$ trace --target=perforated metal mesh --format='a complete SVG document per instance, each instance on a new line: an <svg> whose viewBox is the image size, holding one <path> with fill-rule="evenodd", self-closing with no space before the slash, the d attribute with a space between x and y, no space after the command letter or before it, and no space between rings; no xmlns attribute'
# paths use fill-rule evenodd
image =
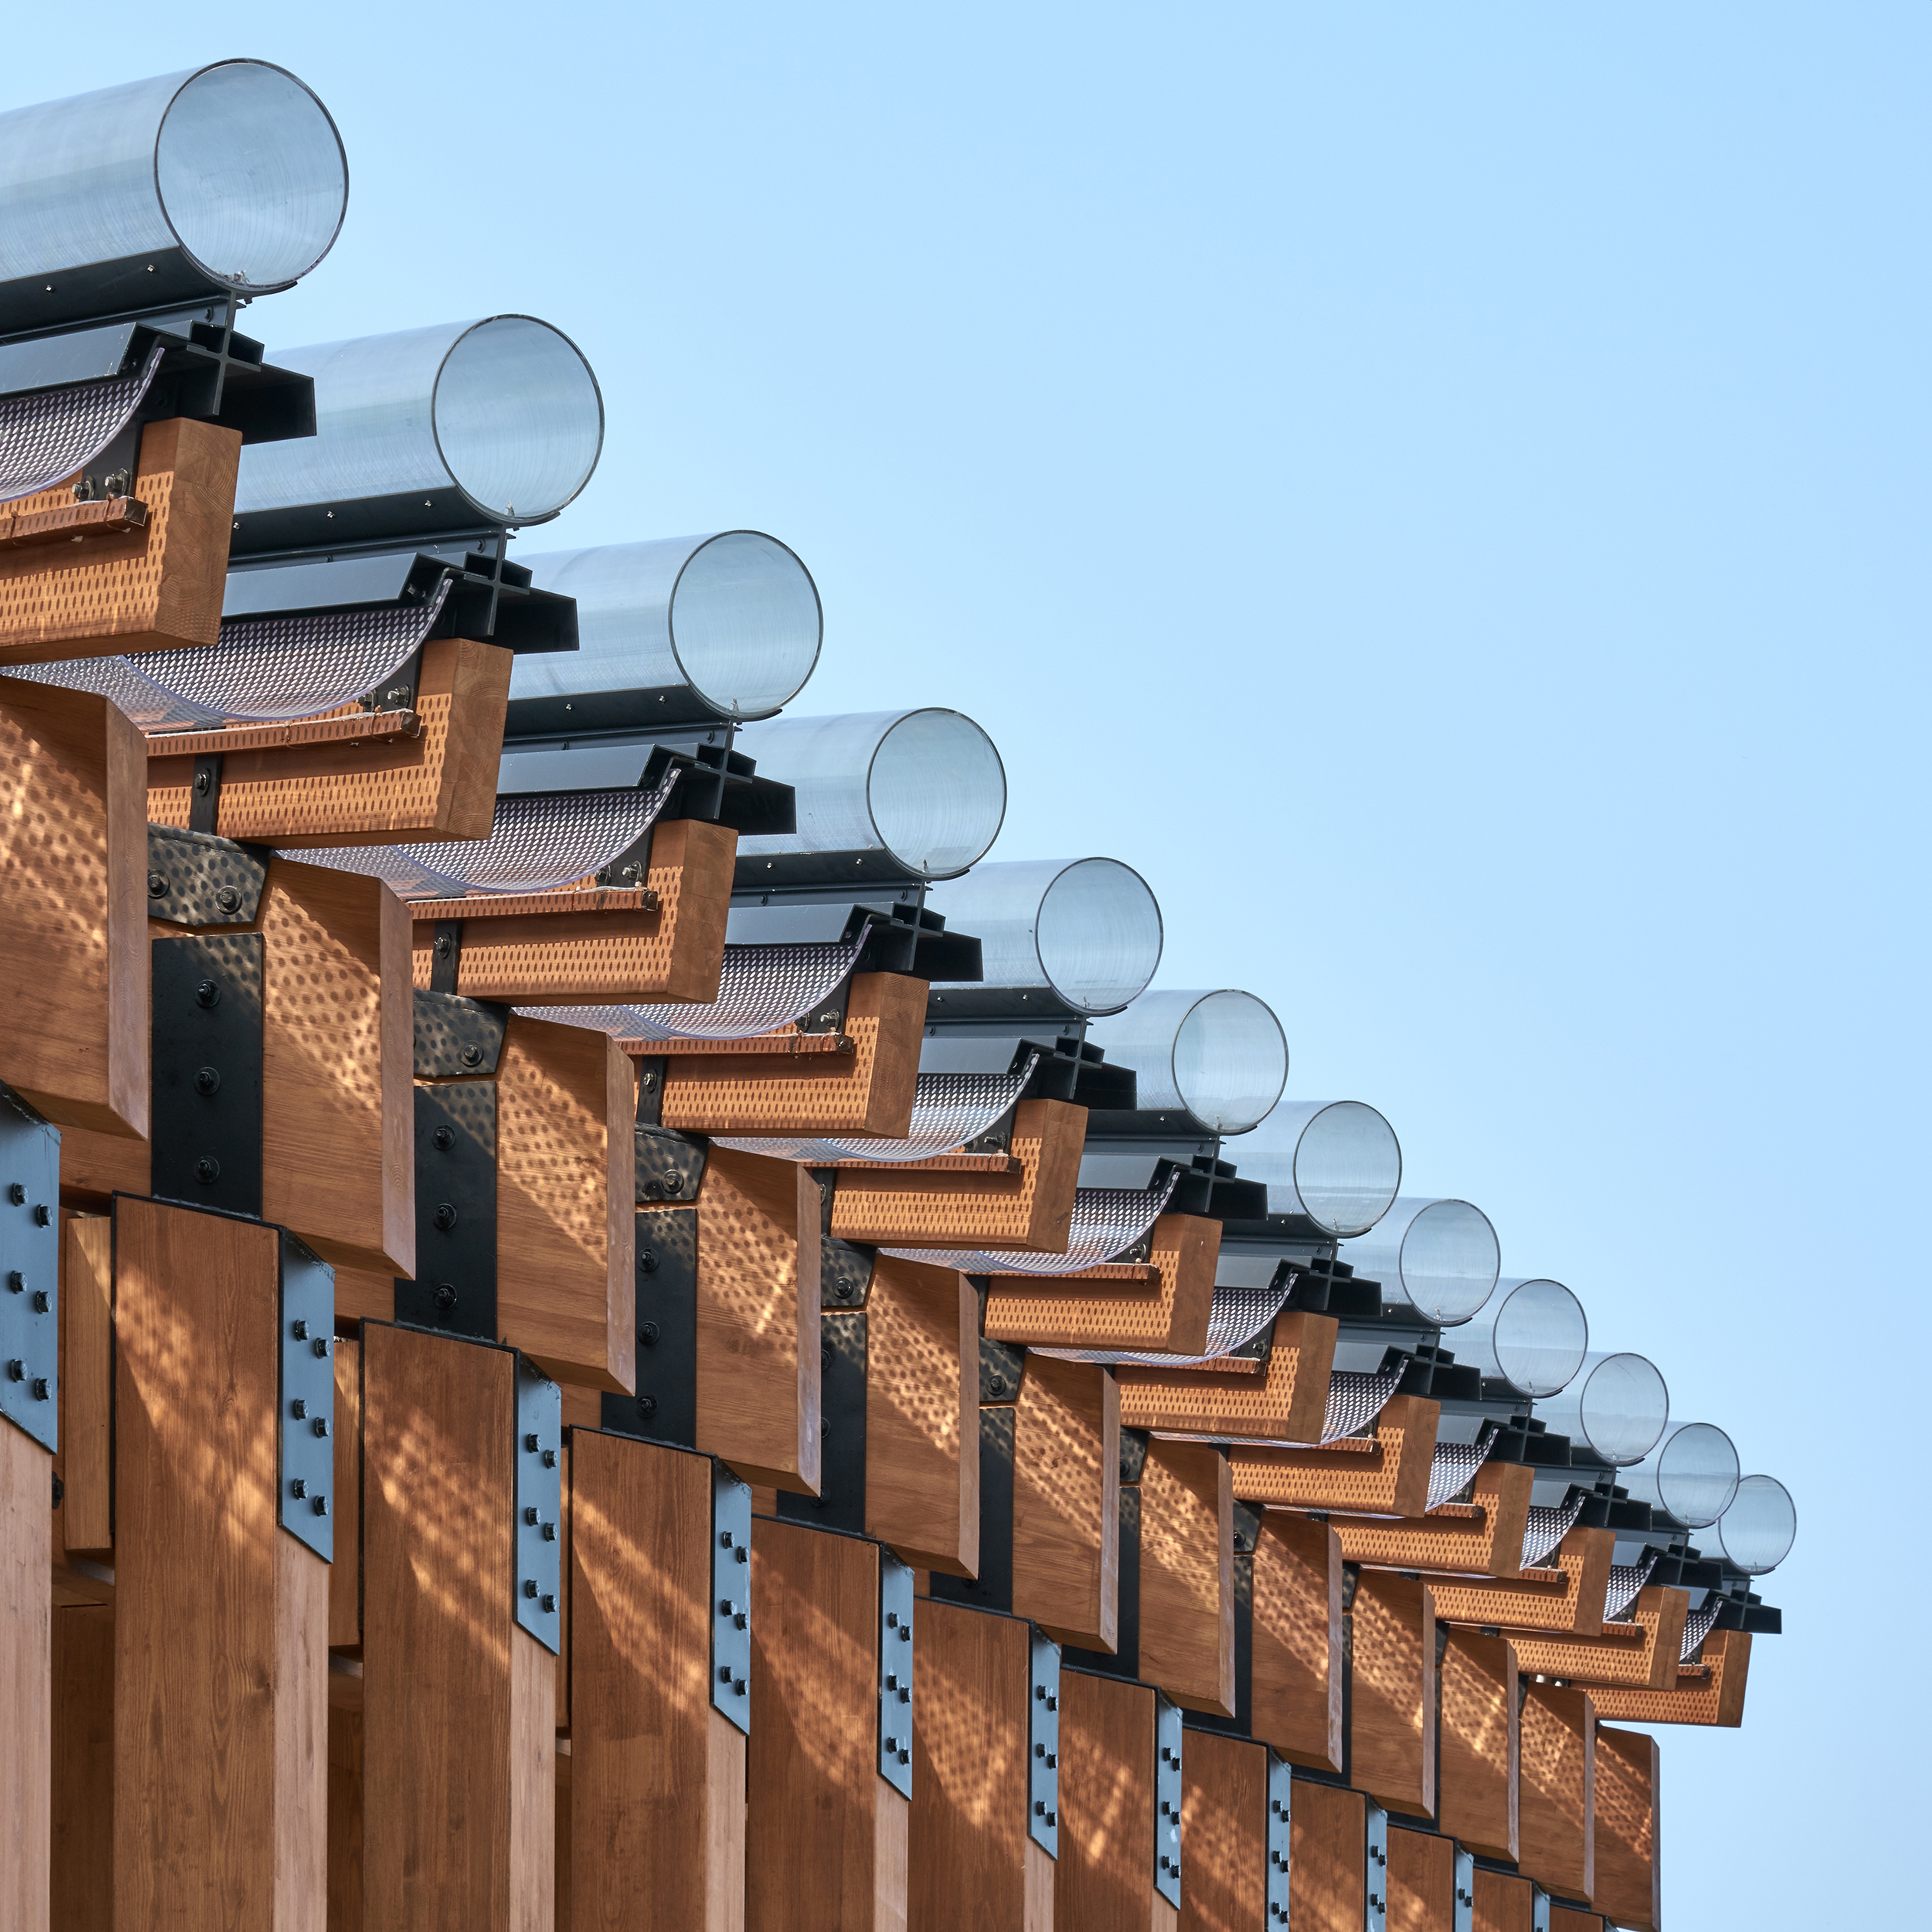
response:
<svg viewBox="0 0 1932 1932"><path fill-rule="evenodd" d="M423 604L226 620L214 646L23 666L14 675L106 696L146 731L222 724L286 722L334 711L378 687L398 671L429 634L446 598L450 580L446 575Z"/></svg>
<svg viewBox="0 0 1932 1932"><path fill-rule="evenodd" d="M514 894L554 890L587 878L615 860L650 827L663 808L679 774L675 768L655 790L501 796L496 800L492 833L486 839L360 848L331 848L290 855L305 862L383 878L405 897L456 896L467 892Z"/></svg>
<svg viewBox="0 0 1932 1932"><path fill-rule="evenodd" d="M1321 1442L1322 1447L1358 1432L1374 1421L1394 1395L1402 1379L1406 1364L1400 1362L1372 1373L1338 1370L1331 1372Z"/></svg>
<svg viewBox="0 0 1932 1932"><path fill-rule="evenodd" d="M1539 1568L1574 1527L1580 1514L1586 1498L1580 1492L1561 1507L1532 1505L1528 1508L1521 1562L1522 1568Z"/></svg>
<svg viewBox="0 0 1932 1932"><path fill-rule="evenodd" d="M1148 1190L1078 1188L1070 1222L1068 1250L1060 1255L1011 1251L885 1250L904 1258L968 1273L1005 1273L1046 1276L1070 1274L1110 1260L1142 1240L1151 1229L1174 1191L1179 1175L1172 1174L1162 1187Z"/></svg>
<svg viewBox="0 0 1932 1932"><path fill-rule="evenodd" d="M1432 1464L1426 1508L1432 1510L1456 1496L1469 1484L1488 1456L1495 1439L1494 1432L1486 1429L1481 1438L1474 1444L1438 1444L1436 1448Z"/></svg>
<svg viewBox="0 0 1932 1932"><path fill-rule="evenodd" d="M1215 1287L1211 1300L1205 1353L1193 1356L1150 1352L1037 1348L1030 1352L1058 1359L1090 1363L1172 1368L1210 1367L1234 1351L1251 1344L1273 1322L1286 1300L1292 1280L1278 1291L1271 1287L1223 1285Z"/></svg>
<svg viewBox="0 0 1932 1932"><path fill-rule="evenodd" d="M1622 1621L1646 1581L1658 1559L1659 1552L1654 1548L1647 1549L1638 1564L1630 1565L1612 1565L1610 1570L1604 1614L1605 1621Z"/></svg>
<svg viewBox="0 0 1932 1932"><path fill-rule="evenodd" d="M0 398L0 502L12 502L55 487L83 468L110 444L130 419L152 383L165 346L155 341L143 368L130 374Z"/></svg>
<svg viewBox="0 0 1932 1932"><path fill-rule="evenodd" d="M938 1073L920 1075L912 1115L912 1134L904 1138L869 1141L776 1138L722 1138L718 1144L750 1154L818 1165L835 1165L848 1161L914 1162L954 1151L991 1131L1017 1102L1040 1058L1034 1054L1016 1074Z"/></svg>
<svg viewBox="0 0 1932 1932"><path fill-rule="evenodd" d="M1690 1611L1687 1615L1679 1661L1689 1662L1694 1658L1717 1621L1721 1606L1714 1600L1701 1609Z"/></svg>

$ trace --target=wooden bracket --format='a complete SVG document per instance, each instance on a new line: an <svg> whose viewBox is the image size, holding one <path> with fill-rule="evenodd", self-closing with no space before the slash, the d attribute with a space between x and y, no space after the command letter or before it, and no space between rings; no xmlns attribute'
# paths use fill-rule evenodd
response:
<svg viewBox="0 0 1932 1932"><path fill-rule="evenodd" d="M1631 1932L1659 1932L1660 1912L1660 1865L1658 1856L1660 1753L1657 1740L1648 1733L1621 1730L1600 1722L1596 1727L1594 1783L1595 1882L1589 1898L1610 1919Z"/></svg>
<svg viewBox="0 0 1932 1932"><path fill-rule="evenodd" d="M1213 1444L1156 1441L1149 1444L1140 1481L1138 1675L1146 1683L1158 1684L1177 1705L1232 1718L1235 1713L1234 1636L1232 1568L1233 1498L1227 1460Z"/></svg>
<svg viewBox="0 0 1932 1932"><path fill-rule="evenodd" d="M1392 1521L1338 1515L1331 1518L1346 1561L1375 1567L1517 1577L1534 1472L1527 1465L1487 1462L1478 1468L1473 1483L1474 1509L1460 1512L1455 1505L1418 1517Z"/></svg>
<svg viewBox="0 0 1932 1932"><path fill-rule="evenodd" d="M1418 1579L1366 1569L1359 1576L1350 1612L1352 1635L1349 1782L1389 1810L1431 1818L1436 1812L1438 1700L1436 1612L1430 1586Z"/></svg>
<svg viewBox="0 0 1932 1932"><path fill-rule="evenodd" d="M1735 1728L1742 1724L1752 1640L1748 1633L1713 1630L1706 1639L1698 1664L1678 1666L1674 1684L1662 1690L1624 1685L1592 1685L1592 1695L1599 1716L1622 1723L1678 1723Z"/></svg>
<svg viewBox="0 0 1932 1932"><path fill-rule="evenodd" d="M1507 1639L1461 1630L1447 1632L1438 1668L1440 1691L1440 1821L1441 1828L1481 1855L1514 1863L1519 1855L1519 1800L1520 1735L1519 1674L1515 1653ZM1440 1619L1441 1588L1432 1583Z"/></svg>
<svg viewBox="0 0 1932 1932"><path fill-rule="evenodd" d="M1064 1276L994 1275L987 1298L985 1332L989 1338L1034 1346L1093 1349L1161 1350L1196 1357L1204 1352L1222 1223L1196 1216L1162 1215L1150 1232L1149 1262L1144 1268L1112 1265Z"/></svg>
<svg viewBox="0 0 1932 1932"><path fill-rule="evenodd" d="M1339 1325L1331 1316L1299 1312L1276 1316L1269 1360L1262 1373L1232 1374L1205 1370L1124 1367L1120 1370L1122 1426L1149 1430L1307 1443L1319 1439Z"/></svg>
<svg viewBox="0 0 1932 1932"><path fill-rule="evenodd" d="M1126 1932L1176 1932L1180 1916L1155 1888L1156 1840L1156 1692L1150 1685L1070 1670L1060 1676L1060 1854L1054 1871L1054 1924L1058 1932L1118 1928Z"/></svg>
<svg viewBox="0 0 1932 1932"><path fill-rule="evenodd" d="M1526 1676L1545 1676L1568 1682L1615 1685L1664 1691L1676 1680L1689 1600L1688 1591L1652 1586L1639 1592L1627 1623L1605 1622L1597 1639L1524 1634L1513 1637L1520 1668Z"/></svg>
<svg viewBox="0 0 1932 1932"><path fill-rule="evenodd" d="M1456 1624L1525 1630L1551 1631L1591 1637L1599 1634L1616 1535L1609 1529L1574 1527L1539 1568L1522 1571L1516 1580L1486 1582L1447 1580L1435 1586L1439 1618Z"/></svg>
<svg viewBox="0 0 1932 1932"><path fill-rule="evenodd" d="M1352 1447L1325 1449L1275 1448L1252 1443L1236 1444L1229 1452L1236 1494L1245 1502L1312 1510L1361 1512L1401 1517L1420 1516L1426 1510L1430 1474L1440 1414L1440 1403L1425 1398L1396 1395L1384 1406L1376 1423L1372 1448L1365 1455Z"/></svg>
<svg viewBox="0 0 1932 1932"><path fill-rule="evenodd" d="M1250 1730L1294 1764L1339 1774L1344 1764L1345 1618L1343 1606L1344 1567L1338 1538L1326 1522L1270 1510L1262 1516L1253 1554L1250 1682Z"/></svg>
<svg viewBox="0 0 1932 1932"><path fill-rule="evenodd" d="M1012 1607L1016 1614L1032 1618L1057 1640L1113 1653L1118 1642L1120 1496L1118 1390L1114 1377L1100 1366L1035 1356L1028 1358L1016 1408L1012 1536Z"/></svg>
<svg viewBox="0 0 1932 1932"><path fill-rule="evenodd" d="M1583 1691L1538 1682L1522 1685L1519 1868L1548 1891L1578 1899L1590 1900L1594 1890L1594 1805L1595 1714L1590 1696Z"/></svg>

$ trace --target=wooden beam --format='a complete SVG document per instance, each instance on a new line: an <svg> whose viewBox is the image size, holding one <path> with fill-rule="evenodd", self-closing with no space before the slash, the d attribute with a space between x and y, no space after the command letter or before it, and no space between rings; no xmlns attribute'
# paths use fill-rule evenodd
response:
<svg viewBox="0 0 1932 1932"><path fill-rule="evenodd" d="M145 790L140 732L106 698L19 680L0 679L0 896L7 907L9 944L16 962L34 962L36 969L6 975L0 1038L0 1078L50 1121L118 1137L146 1136L149 1101Z"/></svg>
<svg viewBox="0 0 1932 1932"><path fill-rule="evenodd" d="M1670 1587L1648 1586L1639 1592L1624 1623L1605 1622L1598 1639L1522 1634L1513 1639L1523 1673L1588 1684L1663 1690L1676 1680L1688 1607L1688 1592Z"/></svg>
<svg viewBox="0 0 1932 1932"><path fill-rule="evenodd" d="M1297 1778L1292 1793L1291 1923L1295 1932L1361 1932L1366 1921L1365 1799L1358 1792Z"/></svg>
<svg viewBox="0 0 1932 1932"><path fill-rule="evenodd" d="M1513 1863L1519 1857L1520 1686L1516 1654L1507 1639L1454 1629L1446 1633L1440 1666L1440 1828L1480 1855Z"/></svg>
<svg viewBox="0 0 1932 1932"><path fill-rule="evenodd" d="M1334 1318L1304 1312L1277 1316L1268 1363L1260 1374L1129 1367L1120 1370L1122 1426L1142 1430L1310 1442L1319 1439L1338 1330Z"/></svg>
<svg viewBox="0 0 1932 1932"><path fill-rule="evenodd" d="M111 1606L58 1609L52 1616L50 1906L37 1922L31 1913L17 1922L24 1927L50 1924L61 1932L111 1932L113 1925L114 1807L114 1614Z"/></svg>
<svg viewBox="0 0 1932 1932"><path fill-rule="evenodd" d="M1179 1922L1174 1907L1156 1892L1156 1693L1150 1685L1070 1670L1060 1678L1058 1857L1054 1874L1054 1923L1057 1932L1166 1932Z"/></svg>
<svg viewBox="0 0 1932 1932"><path fill-rule="evenodd" d="M1267 1907L1268 1750L1264 1745L1206 1731L1189 1731L1184 1749L1183 1874L1180 1932L1279 1932L1280 1921L1270 1928Z"/></svg>
<svg viewBox="0 0 1932 1932"><path fill-rule="evenodd" d="M4 1820L10 1854L0 1861L0 1926L46 1932L49 1911L50 1814L49 1777L52 1700L52 1456L38 1442L0 1417L0 1707L8 1715L0 1730L0 1820Z"/></svg>
<svg viewBox="0 0 1932 1932"><path fill-rule="evenodd" d="M1118 1385L1105 1367L1032 1355L1028 1358L1016 1408L1013 1461L1012 1606L1015 1614L1032 1618L1058 1641L1114 1652L1118 1645L1120 1481Z"/></svg>
<svg viewBox="0 0 1932 1932"><path fill-rule="evenodd" d="M753 1535L752 1570L752 1696L756 1715L748 1747L746 1833L758 1849L746 1874L746 1923L776 1932L902 1932L906 1922L909 1802L879 1772L880 1656L880 1552L876 1543L775 1519L758 1521Z"/></svg>
<svg viewBox="0 0 1932 1932"><path fill-rule="evenodd" d="M1220 1244L1221 1222L1201 1216L1162 1215L1151 1231L1146 1280L1115 1280L1124 1270L1114 1267L1052 1277L1012 1274L993 1276L986 1304L985 1331L988 1338L1036 1347L1162 1350L1197 1357L1206 1351L1208 1319Z"/></svg>
<svg viewBox="0 0 1932 1932"><path fill-rule="evenodd" d="M1445 1622L1476 1626L1597 1636L1601 1632L1603 1611L1616 1540L1612 1530L1578 1527L1572 1529L1539 1568L1522 1571L1516 1580L1484 1582L1446 1577L1436 1586L1438 1618Z"/></svg>
<svg viewBox="0 0 1932 1932"><path fill-rule="evenodd" d="M712 1467L709 1457L580 1427L570 1434L570 1758L568 1850L573 1916L586 1928L628 1926L692 1932L740 1932L746 1922L746 1739L713 1708L711 1698ZM754 1687L761 1724L773 1714Z"/></svg>
<svg viewBox="0 0 1932 1932"><path fill-rule="evenodd" d="M1384 1922L1388 1932L1455 1932L1455 1843L1450 1837L1393 1827L1388 1833L1388 1892Z"/></svg>
<svg viewBox="0 0 1932 1932"><path fill-rule="evenodd" d="M1474 1478L1472 1506L1449 1504L1424 1516L1394 1522L1340 1514L1330 1518L1348 1562L1378 1567L1509 1577L1518 1576L1534 1472L1527 1465L1485 1463Z"/></svg>
<svg viewBox="0 0 1932 1932"><path fill-rule="evenodd" d="M1534 1932L1534 1888L1530 1880L1478 1868L1474 1874L1472 1932Z"/></svg>
<svg viewBox="0 0 1932 1932"><path fill-rule="evenodd" d="M326 1832L326 1722L328 1565L278 1526L280 1233L271 1227L145 1200L122 1199L116 1209L114 1906L118 1927L188 1929L230 1922L309 1932L323 1888Z"/></svg>
<svg viewBox="0 0 1932 1932"><path fill-rule="evenodd" d="M1626 1723L1681 1723L1736 1728L1742 1724L1752 1637L1742 1632L1714 1630L1707 1635L1697 1664L1678 1666L1676 1684L1664 1690L1593 1684L1591 1693L1600 1716Z"/></svg>
<svg viewBox="0 0 1932 1932"><path fill-rule="evenodd" d="M1366 1569L1359 1574L1349 1614L1352 1626L1349 1780L1389 1810L1432 1818L1436 1809L1437 1657L1434 1604L1429 1586L1418 1579Z"/></svg>
<svg viewBox="0 0 1932 1932"><path fill-rule="evenodd" d="M1139 1546L1139 1676L1183 1706L1232 1718L1235 1712L1232 1492L1227 1458L1213 1444L1154 1440L1148 1446L1142 1474Z"/></svg>
<svg viewBox="0 0 1932 1932"><path fill-rule="evenodd" d="M1547 1891L1588 1901L1594 1891L1594 1709L1588 1693L1538 1682L1522 1686L1519 1868Z"/></svg>
<svg viewBox="0 0 1932 1932"><path fill-rule="evenodd" d="M1660 1867L1658 1853L1660 1750L1656 1739L1646 1732L1626 1730L1599 1723L1596 1727L1594 1784L1595 1883L1589 1897L1605 1916L1632 1932L1659 1932L1660 1920Z"/></svg>
<svg viewBox="0 0 1932 1932"><path fill-rule="evenodd" d="M363 1922L368 1932L424 1932L424 1928L512 1932L542 1924L553 1896L555 1658L513 1619L514 1356L509 1350L373 1322L363 1328Z"/></svg>
<svg viewBox="0 0 1932 1932"><path fill-rule="evenodd" d="M1252 1568L1250 1725L1253 1736L1264 1739L1293 1764L1339 1774L1344 1762L1345 1616L1343 1607L1344 1567L1338 1538L1328 1523L1272 1510L1264 1513L1256 1540Z"/></svg>
<svg viewBox="0 0 1932 1932"><path fill-rule="evenodd" d="M1229 1452L1236 1495L1244 1502L1325 1511L1365 1512L1396 1516L1420 1516L1426 1507L1428 1484L1441 1405L1424 1398L1397 1395L1384 1407L1375 1426L1374 1448L1366 1455L1354 1449L1298 1449L1238 1443Z"/></svg>

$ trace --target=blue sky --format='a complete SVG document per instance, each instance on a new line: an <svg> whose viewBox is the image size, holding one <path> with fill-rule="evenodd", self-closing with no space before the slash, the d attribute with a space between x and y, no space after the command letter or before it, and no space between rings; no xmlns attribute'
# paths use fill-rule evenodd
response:
<svg viewBox="0 0 1932 1932"><path fill-rule="evenodd" d="M1167 915L1166 984L1245 986L1276 1006L1292 1046L1292 1095L1370 1100L1396 1124L1413 1187L1474 1199L1498 1226L1508 1274L1557 1275L1584 1298L1597 1342L1653 1354L1683 1415L1718 1420L1798 1496L1800 1544L1769 1587L1790 1634L1758 1645L1743 1733L1665 1732L1665 1898L1676 1923L1807 1928L1896 1906L1892 1864L1859 1852L1924 1802L1924 1680L1882 1674L1925 1585L1915 1378L1926 1338L1923 1174L1928 58L1932 14L1909 7L980 8L366 8L351 2L218 25L131 15L101 35L31 12L10 22L0 106L243 52L281 62L316 86L344 130L353 188L344 238L309 284L253 311L271 346L512 309L557 322L597 366L610 418L601 472L546 545L751 526L782 536L812 568L828 613L826 651L801 710L951 703L985 724L1006 757L1012 803L996 856L1108 853L1145 872Z"/></svg>

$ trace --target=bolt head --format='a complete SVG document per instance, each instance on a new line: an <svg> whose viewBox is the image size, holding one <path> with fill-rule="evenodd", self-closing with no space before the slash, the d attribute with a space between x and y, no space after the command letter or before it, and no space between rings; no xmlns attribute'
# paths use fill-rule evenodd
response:
<svg viewBox="0 0 1932 1932"><path fill-rule="evenodd" d="M330 1433L328 1418L326 1416L320 1416L314 1419L313 1432L317 1438L326 1438Z"/></svg>
<svg viewBox="0 0 1932 1932"><path fill-rule="evenodd" d="M212 979L204 979L198 983L196 991L196 998L198 1004L205 1009L212 1009L218 1004L221 998L221 988L219 982Z"/></svg>
<svg viewBox="0 0 1932 1932"><path fill-rule="evenodd" d="M220 1071L212 1066L204 1066L196 1072L194 1082L196 1092L205 1096L211 1096L218 1091L222 1083Z"/></svg>
<svg viewBox="0 0 1932 1932"><path fill-rule="evenodd" d="M34 1220L37 1226L45 1227L51 1225L53 1218L52 1207L47 1204L37 1204L34 1209Z"/></svg>
<svg viewBox="0 0 1932 1932"><path fill-rule="evenodd" d="M648 1249L642 1249L638 1251L637 1264L639 1272L648 1275L656 1272L658 1265L658 1258L653 1251Z"/></svg>
<svg viewBox="0 0 1932 1932"><path fill-rule="evenodd" d="M455 1137L453 1131L447 1124L437 1126L431 1136L433 1144L438 1150L447 1151L454 1145Z"/></svg>
<svg viewBox="0 0 1932 1932"><path fill-rule="evenodd" d="M556 1451L546 1448L542 1454L541 1460L543 1466L546 1468L554 1468L556 1465Z"/></svg>
<svg viewBox="0 0 1932 1932"><path fill-rule="evenodd" d="M214 896L218 908L224 913L232 914L238 910L241 902L241 894L237 889L231 886L225 886L218 889Z"/></svg>
<svg viewBox="0 0 1932 1932"><path fill-rule="evenodd" d="M159 871L150 871L148 875L148 892L150 898L158 898L166 896L170 889L170 882L166 875Z"/></svg>
<svg viewBox="0 0 1932 1932"><path fill-rule="evenodd" d="M655 1398L647 1394L638 1396L637 1402L637 1408L640 1417L648 1418L655 1414L658 1405Z"/></svg>
<svg viewBox="0 0 1932 1932"><path fill-rule="evenodd" d="M328 1513L326 1496L318 1495L313 1500L313 1512L317 1517L326 1517Z"/></svg>
<svg viewBox="0 0 1932 1932"><path fill-rule="evenodd" d="M212 1156L204 1156L197 1160L195 1168L195 1178L202 1185L212 1185L219 1179L222 1170L218 1160Z"/></svg>
<svg viewBox="0 0 1932 1932"><path fill-rule="evenodd" d="M292 1480L290 1485L291 1493L298 1498L304 1498L307 1493L306 1480L299 1477Z"/></svg>
<svg viewBox="0 0 1932 1932"><path fill-rule="evenodd" d="M26 1204L27 1196L26 1190L23 1184L16 1182L10 1184L8 1190L8 1199L15 1205Z"/></svg>
<svg viewBox="0 0 1932 1932"><path fill-rule="evenodd" d="M297 1420L305 1419L308 1414L308 1405L304 1398L295 1398L292 1402L291 1408L292 1416Z"/></svg>
<svg viewBox="0 0 1932 1932"><path fill-rule="evenodd" d="M464 1066L473 1068L480 1064L483 1056L481 1047L472 1043L465 1045L460 1050L459 1058Z"/></svg>
<svg viewBox="0 0 1932 1932"><path fill-rule="evenodd" d="M540 1609L545 1613L554 1612L556 1608L556 1600L554 1594L545 1593L539 1598Z"/></svg>
<svg viewBox="0 0 1932 1932"><path fill-rule="evenodd" d="M639 1325L638 1336L640 1343L646 1346L654 1346L660 1338L659 1326L655 1322L646 1321Z"/></svg>
<svg viewBox="0 0 1932 1932"><path fill-rule="evenodd" d="M34 1378L32 1385L32 1391L34 1399L40 1400L48 1400L50 1394L50 1384L46 1378Z"/></svg>
<svg viewBox="0 0 1932 1932"><path fill-rule="evenodd" d="M24 1277L21 1270L13 1270L8 1271L6 1279L8 1288L12 1292L18 1293L24 1290Z"/></svg>
<svg viewBox="0 0 1932 1932"><path fill-rule="evenodd" d="M434 1211L434 1225L438 1229L447 1232L454 1226L458 1220L458 1213L453 1204L446 1202L438 1204Z"/></svg>
<svg viewBox="0 0 1932 1932"><path fill-rule="evenodd" d="M434 1300L439 1309L446 1312L455 1306L458 1298L458 1292L454 1284L446 1281L438 1284L434 1292Z"/></svg>
<svg viewBox="0 0 1932 1932"><path fill-rule="evenodd" d="M526 1598L533 1600L538 1597L538 1585L534 1580L526 1579L523 1586L524 1594Z"/></svg>
<svg viewBox="0 0 1932 1932"><path fill-rule="evenodd" d="M35 1292L32 1298L32 1306L35 1312L45 1313L50 1311L50 1300L48 1292L44 1289Z"/></svg>
<svg viewBox="0 0 1932 1932"><path fill-rule="evenodd" d="M541 1526L541 1538L546 1542L555 1542L557 1538L557 1526L554 1522L544 1522Z"/></svg>

